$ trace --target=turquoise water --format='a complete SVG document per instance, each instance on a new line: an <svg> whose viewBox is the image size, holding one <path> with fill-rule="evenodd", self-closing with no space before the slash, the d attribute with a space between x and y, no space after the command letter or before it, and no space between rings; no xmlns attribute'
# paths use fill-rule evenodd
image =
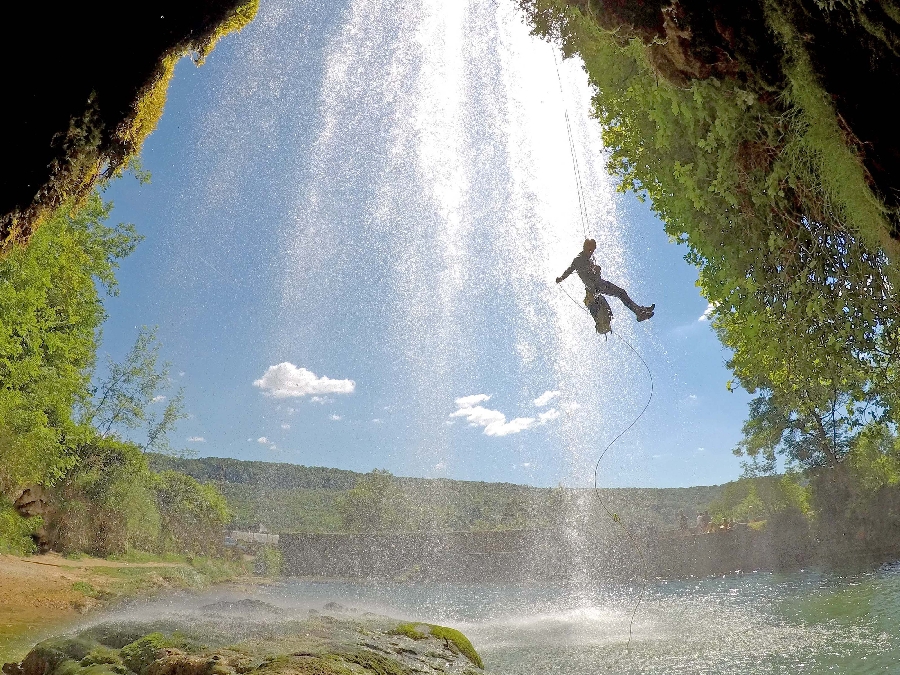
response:
<svg viewBox="0 0 900 675"><path fill-rule="evenodd" d="M755 574L682 582L656 583L647 587L631 626L631 617L641 590L637 587L606 587L491 586L436 584L385 586L288 581L262 593L277 604L312 604L332 600L393 615L457 626L465 631L482 654L489 672L506 675L629 673L667 674L684 673L900 673L900 567L856 576L833 576L809 573L786 575Z"/></svg>

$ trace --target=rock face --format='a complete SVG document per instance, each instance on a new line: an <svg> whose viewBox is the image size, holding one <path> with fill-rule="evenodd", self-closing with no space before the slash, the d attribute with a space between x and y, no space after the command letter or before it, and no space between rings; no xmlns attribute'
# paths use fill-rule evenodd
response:
<svg viewBox="0 0 900 675"><path fill-rule="evenodd" d="M639 38L647 47L647 57L659 76L680 87L687 87L693 79L737 78L775 100L785 88L784 48L766 20L767 13L778 10L799 36L810 58L810 65L835 108L847 141L861 157L871 187L889 209L900 210L900 126L896 122L893 107L884 103L882 92L900 88L900 4L896 0L823 2L819 0L561 0L589 16L602 28L613 31L624 39ZM900 240L900 217L894 217L891 235ZM522 5L540 4L540 0L518 0Z"/></svg>
<svg viewBox="0 0 900 675"><path fill-rule="evenodd" d="M4 38L0 47L4 62L3 151L3 169L0 173L0 254L12 243L27 241L32 230L46 214L67 201L77 201L91 191L98 179L121 168L140 148L145 136L152 131L161 113L174 63L184 54L192 53L199 63L221 35L240 28L255 15L259 0L155 0L129 5L129 12L110 0L99 0L89 3L21 3L4 17Z"/></svg>
<svg viewBox="0 0 900 675"><path fill-rule="evenodd" d="M332 610L310 610L308 618L285 618L284 611L257 601L217 602L185 616L133 623L100 624L71 637L51 639L37 644L20 664L8 663L2 667L6 675L247 675L347 675L371 673L382 675L445 674L474 675L483 671L482 661L468 640L457 630L435 625L406 623L330 604Z"/></svg>

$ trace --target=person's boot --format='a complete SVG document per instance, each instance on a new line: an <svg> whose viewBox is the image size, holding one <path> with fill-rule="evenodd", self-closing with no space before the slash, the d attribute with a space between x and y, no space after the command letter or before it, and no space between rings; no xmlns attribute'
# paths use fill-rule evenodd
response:
<svg viewBox="0 0 900 675"><path fill-rule="evenodd" d="M655 304L645 307L641 307L636 314L638 322L644 321L653 317L655 309Z"/></svg>

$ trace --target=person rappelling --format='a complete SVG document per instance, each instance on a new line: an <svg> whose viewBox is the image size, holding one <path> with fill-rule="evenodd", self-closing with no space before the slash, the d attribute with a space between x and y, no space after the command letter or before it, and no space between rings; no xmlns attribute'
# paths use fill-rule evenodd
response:
<svg viewBox="0 0 900 675"><path fill-rule="evenodd" d="M571 264L560 277L556 278L556 283L562 283L574 270L585 285L586 294L584 302L595 321L596 329L599 334L605 334L611 331L612 312L609 304L603 296L608 295L619 298L635 315L638 322L649 319L654 316L655 304L648 306L639 306L631 299L625 290L602 278L601 273L601 267L593 261L592 257L596 249L596 240L587 238L584 243L582 252L575 257Z"/></svg>

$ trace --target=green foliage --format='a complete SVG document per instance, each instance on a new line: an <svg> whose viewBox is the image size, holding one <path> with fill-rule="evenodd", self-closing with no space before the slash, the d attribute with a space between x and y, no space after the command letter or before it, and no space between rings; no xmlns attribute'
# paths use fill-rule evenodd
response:
<svg viewBox="0 0 900 675"><path fill-rule="evenodd" d="M863 493L873 494L885 488L900 488L900 439L885 425L872 425L859 435L847 463L847 470L853 481Z"/></svg>
<svg viewBox="0 0 900 675"><path fill-rule="evenodd" d="M161 394L169 382L170 364L159 362L159 344L156 337L156 328L141 327L134 346L121 364L108 359L106 379L91 391L92 397L83 404L81 418L83 423L93 425L104 438L116 431L132 430L146 425L146 441L140 446L145 450L165 452L169 450L167 435L181 419L187 418L183 408L183 391L179 390L174 396L169 397L161 414L155 414L153 404L166 397Z"/></svg>
<svg viewBox="0 0 900 675"><path fill-rule="evenodd" d="M810 515L810 490L806 481L798 474L787 474L779 476L769 476L754 478L747 478L726 484L720 497L710 504L709 511L715 521L726 517L738 521L765 520L785 511L798 511L806 515Z"/></svg>
<svg viewBox="0 0 900 675"><path fill-rule="evenodd" d="M94 193L77 211L59 210L38 231L27 248L16 248L0 261L0 427L0 493L9 496L30 483L52 486L53 513L43 525L52 546L66 553L82 551L100 555L120 554L133 549L158 551L174 547L193 553L216 551L221 544L221 528L230 519L224 499L212 486L201 485L189 477L151 472L141 448L168 450L167 434L183 416L181 392L176 393L158 413L154 404L168 381L168 364L161 363L154 329L142 329L131 352L121 364L109 362L107 378L95 389L89 388L102 321L106 318L99 290L115 295L117 262L132 252L140 238L131 225L106 226L111 206ZM23 554L35 551L31 536L41 524L40 519L24 520L5 504L0 509L0 549ZM142 446L122 440L117 435L143 428L147 436Z"/></svg>
<svg viewBox="0 0 900 675"><path fill-rule="evenodd" d="M815 399L819 404L812 404L813 397L808 390L822 386L815 383L798 383L794 389L801 397L766 390L750 402L749 416L743 427L744 437L735 450L735 454L749 457L751 461L744 464L745 476L762 475L775 473L777 453L784 454L791 463L803 469L827 466L834 467L846 458L858 436L882 411L873 412L870 406L854 401L849 394L830 387Z"/></svg>
<svg viewBox="0 0 900 675"><path fill-rule="evenodd" d="M199 483L191 477L172 471L165 471L154 476L154 487L165 539L165 549L199 554L221 550L223 530L231 518L226 500L214 486Z"/></svg>
<svg viewBox="0 0 900 675"><path fill-rule="evenodd" d="M201 484L189 477L172 472L156 474L149 470L146 458L138 446L112 438L98 438L92 443L78 447L78 462L54 490L55 514L52 523L54 547L62 551L82 551L96 555L125 557L138 551L160 552L167 551L196 554L216 552L221 548L223 528L230 518L225 501L215 487Z"/></svg>
<svg viewBox="0 0 900 675"><path fill-rule="evenodd" d="M90 431L72 420L72 407L84 399L97 345L98 332L105 315L97 285L113 295L117 291L114 274L120 260L132 251L140 238L131 225L105 226L111 206L94 194L76 214L61 208L36 234L27 248L16 248L0 261L0 397L0 491L8 492L25 484L57 482L75 462L74 449L90 435Z"/></svg>
<svg viewBox="0 0 900 675"><path fill-rule="evenodd" d="M76 455L78 461L55 489L54 500L56 504L54 546L61 551L81 551L104 556L123 552L132 548L152 550L159 545L161 522L153 489L153 476L149 470L144 456L136 445L111 438L95 437L92 442L79 446Z"/></svg>
<svg viewBox="0 0 900 675"><path fill-rule="evenodd" d="M700 268L698 285L714 307L714 325L722 342L734 352L729 365L746 390L770 392L781 415L803 418L807 427L838 406L858 413L860 409L892 411L900 392L895 364L900 351L896 281L886 253L898 250L889 237L884 207L871 192L858 156L841 131L832 103L814 74L801 39L773 2L765 5L768 24L782 48L784 81L776 86L757 77L709 78L675 82L660 77L648 45L624 31L603 29L597 14L583 11L584 4L559 0L522 0L536 33L559 40L566 53L579 53L595 88L594 107L609 152L609 170L620 179L620 188L649 198L673 240L689 245L687 259ZM842 451L833 447L827 460L812 457L810 465L836 462ZM822 444L816 454L830 453Z"/></svg>
<svg viewBox="0 0 900 675"><path fill-rule="evenodd" d="M258 550L255 557L255 572L260 575L270 577L277 577L281 575L283 564L283 557L281 551L277 548L265 546Z"/></svg>
<svg viewBox="0 0 900 675"><path fill-rule="evenodd" d="M40 527L42 521L41 517L24 518L17 513L15 509L4 501L0 501L0 553L16 555L29 555L36 552L36 547L31 535Z"/></svg>
<svg viewBox="0 0 900 675"><path fill-rule="evenodd" d="M596 502L589 491L560 488L539 488L512 484L380 476L375 479L386 483L385 501L371 490L371 475L328 468L216 458L189 459L149 454L150 464L156 470L174 470L211 483L224 495L233 514L235 529L247 529L262 523L274 532L337 532L362 529L358 521L345 520L350 513L346 497L358 482L363 489L353 494L352 505L363 520L368 517L364 499L368 499L390 517L380 524L387 531L492 531L508 529L554 527L575 518L594 523ZM718 486L699 486L691 488L649 489L636 488L604 490L604 498L625 518L665 528L676 526L675 517L681 509L690 512L704 509L723 489Z"/></svg>
<svg viewBox="0 0 900 675"><path fill-rule="evenodd" d="M90 584L83 581L77 581L72 584L72 589L86 596L93 598L100 597L101 593Z"/></svg>
<svg viewBox="0 0 900 675"><path fill-rule="evenodd" d="M354 487L342 495L337 504L344 525L348 530L367 532L390 530L397 519L396 504L398 500L398 488L390 472L376 469L358 479Z"/></svg>

